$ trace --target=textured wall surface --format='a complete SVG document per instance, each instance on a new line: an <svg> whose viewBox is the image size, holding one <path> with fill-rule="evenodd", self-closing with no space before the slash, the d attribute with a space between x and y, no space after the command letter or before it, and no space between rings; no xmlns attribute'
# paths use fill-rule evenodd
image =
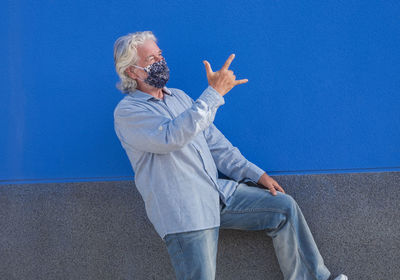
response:
<svg viewBox="0 0 400 280"><path fill-rule="evenodd" d="M314 174L321 171L326 173L375 171L400 171L400 85L399 81L400 65L400 0L296 1L258 0L245 2L238 0L166 1L153 0L139 1L115 1L103 0L91 1L9 0L0 2L0 52L4 57L0 64L0 131L0 183L42 180L67 180L80 181L89 178L99 181L108 181L132 175L132 168L113 130L113 109L124 96L115 87L118 77L114 69L113 44L118 37L128 33L143 30L153 30L171 71L167 87L182 89L195 100L208 85L203 60L208 60L214 71L218 71L231 53L237 54L231 67L238 79L249 79L248 83L236 87L224 97L226 102L217 112L215 124L223 133L250 161L275 174Z"/></svg>
<svg viewBox="0 0 400 280"><path fill-rule="evenodd" d="M0 279L14 280L49 279L124 279L174 279L174 274L164 245L145 216L143 201L131 181L108 182L62 183L0 186ZM352 279L375 280L397 279L400 274L400 227L399 220L400 172L373 173L317 175L287 175L274 178L295 198L302 209L328 267L334 273L344 272ZM217 270L217 279L282 279L270 239L262 232L245 232L222 230L220 236Z"/></svg>

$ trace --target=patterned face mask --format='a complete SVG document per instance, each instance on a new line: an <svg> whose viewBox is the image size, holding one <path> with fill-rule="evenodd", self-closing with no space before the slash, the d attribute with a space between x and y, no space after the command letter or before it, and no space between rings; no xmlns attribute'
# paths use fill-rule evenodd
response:
<svg viewBox="0 0 400 280"><path fill-rule="evenodd" d="M166 84L169 79L169 69L167 65L165 60L164 59L159 61L145 67L144 68L139 66L133 65L133 66L144 70L144 71L148 73L148 77L144 80L143 81L149 85L150 85L157 88L163 88Z"/></svg>

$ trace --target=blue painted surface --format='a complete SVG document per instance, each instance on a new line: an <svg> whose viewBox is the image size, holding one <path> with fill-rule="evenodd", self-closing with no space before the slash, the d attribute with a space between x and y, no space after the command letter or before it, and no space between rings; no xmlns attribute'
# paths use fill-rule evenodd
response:
<svg viewBox="0 0 400 280"><path fill-rule="evenodd" d="M16 0L1 3L0 50L4 55L0 70L0 127L3 133L0 139L0 182L86 180L125 178L133 175L129 162L114 133L112 114L115 106L123 96L114 86L118 79L113 67L112 50L115 39L122 35L139 30L152 30L158 38L172 72L168 86L182 88L195 100L207 85L202 59L207 59L215 70L219 69L231 52L237 55L231 67L239 78L249 78L249 83L233 89L226 97L226 104L219 109L215 123L246 157L272 174L331 173L353 171L400 170L400 26L399 21L400 1L247 1L176 1L38 1Z"/></svg>

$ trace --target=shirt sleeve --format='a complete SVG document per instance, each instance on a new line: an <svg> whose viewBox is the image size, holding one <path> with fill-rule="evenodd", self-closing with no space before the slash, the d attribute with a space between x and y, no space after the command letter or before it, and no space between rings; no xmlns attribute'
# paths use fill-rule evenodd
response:
<svg viewBox="0 0 400 280"><path fill-rule="evenodd" d="M185 111L173 119L155 113L143 107L139 107L131 104L125 104L115 110L114 115L114 124L116 133L122 144L140 151L161 154L165 154L180 149L189 142L199 133L205 130L213 121L218 107L224 104L224 99L216 90L209 86L195 102Z"/></svg>
<svg viewBox="0 0 400 280"><path fill-rule="evenodd" d="M213 158L216 164L217 168L220 172L236 181L240 181L245 179L249 179L257 183L259 179L265 172L260 168L246 159L240 152L238 148L233 146L223 134L218 130L214 124L211 124L204 132L205 136Z"/></svg>

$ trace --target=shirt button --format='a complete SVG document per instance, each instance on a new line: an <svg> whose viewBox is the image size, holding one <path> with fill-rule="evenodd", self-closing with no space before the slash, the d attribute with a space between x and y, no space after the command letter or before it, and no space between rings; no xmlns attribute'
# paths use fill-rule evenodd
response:
<svg viewBox="0 0 400 280"><path fill-rule="evenodd" d="M162 131L163 130L162 126L159 126L158 130Z"/></svg>

